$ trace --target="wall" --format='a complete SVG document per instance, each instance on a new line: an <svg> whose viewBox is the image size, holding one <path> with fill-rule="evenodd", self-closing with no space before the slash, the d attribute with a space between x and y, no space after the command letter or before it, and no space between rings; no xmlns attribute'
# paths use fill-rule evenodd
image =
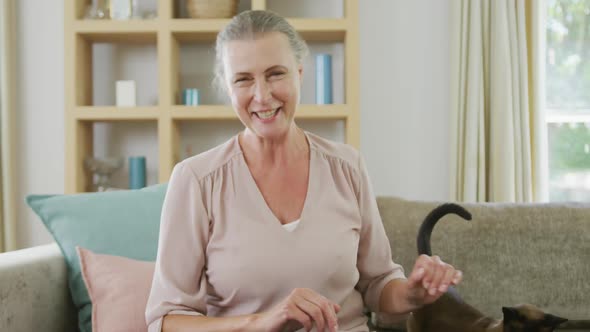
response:
<svg viewBox="0 0 590 332"><path fill-rule="evenodd" d="M450 55L450 5L448 1L430 0L373 0L360 2L361 70L361 151L365 155L370 174L377 194L396 195L411 199L433 199L444 200L449 198L449 156Z"/></svg>
<svg viewBox="0 0 590 332"><path fill-rule="evenodd" d="M18 204L17 219L17 247L26 247L50 242L51 238L39 220L24 203L24 197L28 194L63 193L64 189L64 74L63 1L54 1L20 0L16 2L17 58L17 135L18 143L16 168Z"/></svg>
<svg viewBox="0 0 590 332"><path fill-rule="evenodd" d="M395 195L415 199L448 199L448 176L449 48L449 12L447 2L435 0L360 0L359 4L360 38L361 151L365 157L377 195ZM63 0L46 1L18 0L17 4L18 64L18 130L17 193L19 197L17 234L19 248L52 242L51 238L38 219L23 202L24 196L30 193L64 193L64 125ZM145 134L155 131L155 125L120 126L98 125L95 135L97 155L120 153L126 154L138 150L147 155L158 155L148 147L153 145L154 138ZM181 130L188 135L182 143L189 146L189 142L202 142L205 135L215 135L200 145L196 143L190 148L197 151L222 141L224 137L240 128L238 124L218 124L207 129L200 124L186 124ZM342 140L342 123L303 123L304 127L335 140ZM134 50L114 50L107 48L95 50L105 58L134 56ZM303 13L316 13L315 1L305 0ZM290 2L281 0L274 4L276 10L288 7ZM101 98L112 98L107 91L97 91ZM319 13L325 13L331 9L321 8ZM121 139L127 140L125 145L118 144ZM118 183L124 182L124 177L118 177ZM151 171L152 182L156 175Z"/></svg>

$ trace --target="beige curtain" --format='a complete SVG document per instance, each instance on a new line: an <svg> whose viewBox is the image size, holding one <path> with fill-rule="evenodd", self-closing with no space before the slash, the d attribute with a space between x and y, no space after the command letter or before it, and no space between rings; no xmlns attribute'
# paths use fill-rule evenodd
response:
<svg viewBox="0 0 590 332"><path fill-rule="evenodd" d="M454 0L452 9L451 128L451 198L458 201L485 202L530 202L547 200L547 157L546 128L544 122L544 25L545 2L536 0Z"/></svg>
<svg viewBox="0 0 590 332"><path fill-rule="evenodd" d="M14 148L15 142L14 135L15 101L15 48L14 0L0 0L0 176L0 252L16 249L16 208L14 185L15 181L14 174Z"/></svg>

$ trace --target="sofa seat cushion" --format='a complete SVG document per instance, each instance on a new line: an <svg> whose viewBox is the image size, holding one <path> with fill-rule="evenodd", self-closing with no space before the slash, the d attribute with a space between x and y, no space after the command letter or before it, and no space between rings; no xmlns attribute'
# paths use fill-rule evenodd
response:
<svg viewBox="0 0 590 332"><path fill-rule="evenodd" d="M571 319L590 319L590 281L590 204L581 203L516 204L506 203L492 203L470 204L461 204L473 214L473 220L468 222L455 215L448 215L441 220L434 229L431 241L433 253L464 272L464 280L458 287L458 291L468 303L490 316L502 318L501 306L511 306L521 303L530 303L538 306L553 314ZM421 221L431 210L442 202L428 202L412 201L390 197L380 197L377 202L391 246L394 260L403 265L409 274L417 256L416 237Z"/></svg>

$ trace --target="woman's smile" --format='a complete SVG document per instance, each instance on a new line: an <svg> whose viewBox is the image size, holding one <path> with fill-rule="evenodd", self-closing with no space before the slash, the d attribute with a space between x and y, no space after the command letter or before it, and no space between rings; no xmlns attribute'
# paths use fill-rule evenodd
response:
<svg viewBox="0 0 590 332"><path fill-rule="evenodd" d="M266 123L272 122L279 114L282 109L282 107L278 107L273 109L262 111L253 112L253 115L257 117L261 122Z"/></svg>

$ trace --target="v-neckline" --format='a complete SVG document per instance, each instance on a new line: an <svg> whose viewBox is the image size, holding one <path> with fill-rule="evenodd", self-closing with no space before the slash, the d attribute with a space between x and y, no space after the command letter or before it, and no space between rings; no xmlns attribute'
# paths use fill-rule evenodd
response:
<svg viewBox="0 0 590 332"><path fill-rule="evenodd" d="M239 142L239 134L235 136L236 143L241 155L241 159L244 164L246 171L250 188L254 191L258 201L264 206L265 214L268 215L275 227L277 227L283 232L287 234L295 233L306 224L304 216L311 199L312 190L311 189L313 183L312 178L314 174L312 165L314 156L312 142L306 131L302 130L308 145L309 156L308 165L308 179L306 196L298 219L293 220L288 222L299 220L299 224L294 230L290 231L286 230L278 217L277 217L269 206L256 182L248 165L245 159L244 153Z"/></svg>

